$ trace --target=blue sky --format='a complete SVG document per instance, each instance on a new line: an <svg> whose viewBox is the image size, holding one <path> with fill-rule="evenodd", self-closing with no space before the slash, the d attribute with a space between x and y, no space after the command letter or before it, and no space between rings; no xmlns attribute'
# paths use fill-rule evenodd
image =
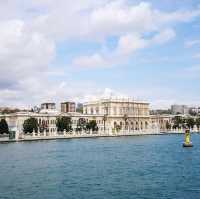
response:
<svg viewBox="0 0 200 199"><path fill-rule="evenodd" d="M52 101L59 102L67 100L84 101L111 95L120 96L128 96L149 101L153 108L166 108L175 103L194 105L200 104L199 92L200 88L200 4L197 0L189 1L170 0L156 1L104 0L97 2L90 0L83 1L78 0L74 3L68 0L61 0L57 2L50 0L27 1L23 0L0 1L0 71L1 75L0 82L0 106L11 106L30 107L45 101Z"/></svg>

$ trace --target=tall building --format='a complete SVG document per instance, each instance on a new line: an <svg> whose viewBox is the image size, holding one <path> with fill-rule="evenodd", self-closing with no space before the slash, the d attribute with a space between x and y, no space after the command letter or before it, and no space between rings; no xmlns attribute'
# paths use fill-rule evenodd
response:
<svg viewBox="0 0 200 199"><path fill-rule="evenodd" d="M43 109L48 110L52 110L56 109L56 104L54 103L43 103L42 105L41 103L41 107L42 111Z"/></svg>
<svg viewBox="0 0 200 199"><path fill-rule="evenodd" d="M61 112L64 113L72 112L76 112L76 106L75 102L65 102L61 103Z"/></svg>
<svg viewBox="0 0 200 199"><path fill-rule="evenodd" d="M188 106L184 105L173 105L172 104L171 109L172 114L188 114L189 113L189 109Z"/></svg>

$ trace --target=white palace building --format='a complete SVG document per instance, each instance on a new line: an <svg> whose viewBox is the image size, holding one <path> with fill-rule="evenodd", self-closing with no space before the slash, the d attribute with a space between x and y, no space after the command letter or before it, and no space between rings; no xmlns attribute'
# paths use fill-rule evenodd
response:
<svg viewBox="0 0 200 199"><path fill-rule="evenodd" d="M20 112L9 114L0 115L0 119L5 118L11 131L14 131L19 137L23 137L23 125L25 120L32 117L37 119L39 125L45 125L45 131L41 132L33 133L33 136L48 136L48 137L61 135L57 132L56 123L57 118L64 116L71 117L73 131L70 133L75 135L78 133L75 130L77 126L77 121L81 118L85 118L86 121L95 120L97 124L98 128L98 132L95 133L98 135L110 135L133 134L142 134L155 133L159 131L159 122L156 117L151 118L149 107L149 103L135 100L134 99L126 98L121 99L117 98L109 98L107 99L101 99L97 101L93 101L89 102L83 104L83 113L74 112L70 112L64 113L57 110L54 103L45 103L41 105L41 110L38 112ZM80 132L80 134L84 134L84 132ZM67 135L66 131L65 133L66 137Z"/></svg>

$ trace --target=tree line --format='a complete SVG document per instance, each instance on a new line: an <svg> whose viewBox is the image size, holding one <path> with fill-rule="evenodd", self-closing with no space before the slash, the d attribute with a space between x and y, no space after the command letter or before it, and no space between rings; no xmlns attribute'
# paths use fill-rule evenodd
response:
<svg viewBox="0 0 200 199"><path fill-rule="evenodd" d="M195 125L199 130L200 128L200 117L195 118L191 117L183 118L185 117L179 116L175 116L172 120L173 123L172 124L168 123L167 124L167 129L169 129L174 128L172 129L181 128L194 128Z"/></svg>
<svg viewBox="0 0 200 199"><path fill-rule="evenodd" d="M172 123L167 122L166 127L167 129L186 128L194 128L195 125L199 130L200 128L200 117L195 118L193 117L189 117L185 118L181 116L176 116L172 119ZM48 128L45 124L39 124L37 119L33 117L30 118L26 119L23 124L23 131L25 134L28 133L32 133L33 131L38 132L38 131L42 132ZM91 120L87 122L85 118L79 118L77 122L76 127L74 130L77 132L84 131L98 131L98 127L96 121L97 120ZM72 126L72 122L71 117L64 116L56 119L56 124L57 130L58 132L62 132L66 131L67 132L71 132L73 131ZM1 119L0 122L0 134L8 134L9 132L9 128L7 123L5 119Z"/></svg>
<svg viewBox="0 0 200 199"><path fill-rule="evenodd" d="M38 131L42 132L47 129L47 126L42 125L44 124L39 124L37 119L35 118L29 118L25 120L23 126L23 130L25 134L28 133L32 133L33 131L38 132ZM74 129L78 132L79 131L98 131L98 127L96 121L97 120L86 121L85 118L79 118L79 120L77 122L76 129ZM71 117L64 116L56 119L56 124L57 130L58 132L62 132L66 131L67 132L71 132L73 131L72 126L72 122Z"/></svg>

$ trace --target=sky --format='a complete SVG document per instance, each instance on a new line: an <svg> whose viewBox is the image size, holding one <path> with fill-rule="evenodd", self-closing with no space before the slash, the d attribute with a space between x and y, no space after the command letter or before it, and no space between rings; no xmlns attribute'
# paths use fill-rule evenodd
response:
<svg viewBox="0 0 200 199"><path fill-rule="evenodd" d="M0 0L0 106L25 107L29 108L44 102L59 102L71 100L77 102L82 102L109 96L125 97L129 96L139 100L144 100L150 102L152 108L169 108L171 104L177 104L200 105L200 14L200 0L154 0L150 1L128 0L103 0L99 1L89 0L78 0L74 1L68 0Z"/></svg>

